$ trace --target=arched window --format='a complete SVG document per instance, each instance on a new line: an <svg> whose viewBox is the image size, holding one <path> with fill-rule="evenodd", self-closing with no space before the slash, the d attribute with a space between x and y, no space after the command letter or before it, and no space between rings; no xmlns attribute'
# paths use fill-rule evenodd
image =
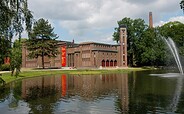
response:
<svg viewBox="0 0 184 114"><path fill-rule="evenodd" d="M113 60L110 61L110 66L113 67Z"/></svg>
<svg viewBox="0 0 184 114"><path fill-rule="evenodd" d="M117 66L117 60L114 61L114 66Z"/></svg>
<svg viewBox="0 0 184 114"><path fill-rule="evenodd" d="M105 60L102 60L102 67L105 67Z"/></svg>
<svg viewBox="0 0 184 114"><path fill-rule="evenodd" d="M107 60L106 63L106 67L109 67L109 60Z"/></svg>

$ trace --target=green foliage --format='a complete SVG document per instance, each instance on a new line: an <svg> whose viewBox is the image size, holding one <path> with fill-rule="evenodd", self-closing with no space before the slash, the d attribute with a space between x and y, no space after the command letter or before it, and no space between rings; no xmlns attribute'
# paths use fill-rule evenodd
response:
<svg viewBox="0 0 184 114"><path fill-rule="evenodd" d="M170 22L165 24L159 28L159 30L160 34L166 38L170 37L171 38L172 38L177 45L178 48L179 46L179 53L182 55L184 55L184 31L183 33L184 29L184 24L180 22L176 21L174 22Z"/></svg>
<svg viewBox="0 0 184 114"><path fill-rule="evenodd" d="M20 35L23 30L23 23L27 24L26 25L26 30L29 32L31 29L32 21L33 17L30 10L28 9L27 4L27 0L1 0L0 3L0 34L0 38L4 37L11 42L13 35L16 34L16 35L19 34L19 39L20 37Z"/></svg>
<svg viewBox="0 0 184 114"><path fill-rule="evenodd" d="M21 41L17 40L16 39L13 45L13 49L12 47L11 53L10 66L12 74L13 76L15 73L15 76L18 76L20 72L22 61L22 46Z"/></svg>
<svg viewBox="0 0 184 114"><path fill-rule="evenodd" d="M2 71L10 71L10 65L8 64L3 64L0 69Z"/></svg>
<svg viewBox="0 0 184 114"><path fill-rule="evenodd" d="M58 55L57 45L58 41L56 40L58 35L54 34L53 29L55 29L51 27L51 24L49 24L48 20L44 20L43 18L34 23L33 31L30 33L29 38L26 43L27 48L30 52L29 55L30 58L38 58L39 56L42 57L42 66L44 69L44 56L52 57L56 57L57 53Z"/></svg>
<svg viewBox="0 0 184 114"><path fill-rule="evenodd" d="M0 31L6 36L10 36L11 38L14 33L18 33L18 34L22 32L23 30L22 24L25 22L26 26L26 30L29 31L31 30L32 20L33 17L30 10L28 8L27 4L27 0L1 0L0 3L0 26Z"/></svg>
<svg viewBox="0 0 184 114"><path fill-rule="evenodd" d="M3 36L1 37L0 35L0 67L4 62L4 58L9 56L10 54L11 45L9 41L10 40L8 40Z"/></svg>
<svg viewBox="0 0 184 114"><path fill-rule="evenodd" d="M18 35L20 40L21 37L21 34L24 29L23 26L25 23L26 27L25 29L29 32L28 33L31 31L32 25L33 17L30 10L28 8L27 4L27 0L1 0L0 3L0 67L2 63L3 65L3 61L5 57L10 57L11 55L11 50L12 44L11 46L13 36L16 35Z"/></svg>
<svg viewBox="0 0 184 114"><path fill-rule="evenodd" d="M144 31L142 36L139 40L139 42L137 42L137 48L138 50L136 52L136 64L140 66L161 66L165 65L166 60L165 62L167 56L165 55L167 54L166 50L166 46L162 38L157 34L156 30L157 28L153 29L148 29L145 31Z"/></svg>

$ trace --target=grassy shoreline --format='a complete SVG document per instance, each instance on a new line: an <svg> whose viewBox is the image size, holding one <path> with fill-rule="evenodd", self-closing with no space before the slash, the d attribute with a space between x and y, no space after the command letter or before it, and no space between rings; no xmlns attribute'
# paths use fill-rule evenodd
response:
<svg viewBox="0 0 184 114"><path fill-rule="evenodd" d="M1 77L6 83L8 83L12 82L16 80L19 80L27 78L42 76L50 75L63 74L75 74L73 75L78 74L82 75L89 74L99 74L116 73L127 73L133 71L140 71L145 70L149 70L152 68L127 68L125 69L103 69L97 70L99 69L91 70L93 69L88 70L90 69L78 70L68 70L56 69L58 70L50 69L43 69L45 70L41 69L37 70L29 69L25 70L25 69L20 73L18 77L13 76L12 77L10 73L3 73Z"/></svg>

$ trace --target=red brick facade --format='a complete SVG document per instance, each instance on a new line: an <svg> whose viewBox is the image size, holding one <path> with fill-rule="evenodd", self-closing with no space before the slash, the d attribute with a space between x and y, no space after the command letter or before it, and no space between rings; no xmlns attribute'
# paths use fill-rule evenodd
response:
<svg viewBox="0 0 184 114"><path fill-rule="evenodd" d="M45 57L45 67L71 67L82 68L82 67L86 68L91 67L89 68L109 67L127 67L127 37L126 28L127 27L124 26L120 27L120 43L116 45L107 44L92 42L85 42L78 44L74 44L74 42L59 41L58 46L59 53L56 58L51 58ZM25 46L23 46L22 51L22 67L30 67L34 68L38 67L42 67L41 60L41 56L37 59L29 59L27 56L29 52L28 51Z"/></svg>

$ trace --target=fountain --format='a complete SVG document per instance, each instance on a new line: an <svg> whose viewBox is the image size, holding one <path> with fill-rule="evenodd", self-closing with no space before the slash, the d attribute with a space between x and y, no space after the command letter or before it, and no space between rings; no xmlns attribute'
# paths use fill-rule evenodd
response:
<svg viewBox="0 0 184 114"><path fill-rule="evenodd" d="M177 64L179 70L182 75L183 75L183 71L182 67L178 53L177 48L176 50L176 46L174 42L171 38L166 39L164 38L165 41L172 53L174 57Z"/></svg>
<svg viewBox="0 0 184 114"><path fill-rule="evenodd" d="M176 89L174 93L173 99L171 101L171 105L170 103L169 109L171 109L173 113L174 112L175 112L177 108L177 107L180 97L182 89L183 79L183 71L179 56L176 46L174 42L171 38L165 39L167 38L162 37L163 39L166 43L172 53L173 56L175 60L177 65L180 72L180 74L176 73L172 73L160 74L151 74L149 75L154 76L167 77L165 78L172 77L177 77L177 82Z"/></svg>
<svg viewBox="0 0 184 114"><path fill-rule="evenodd" d="M177 108L177 107L180 97L182 89L183 78L181 77L180 76L177 80L177 84L174 96L173 97L172 101L170 105L170 110L171 108L173 112L175 112ZM178 53L177 48L176 50L176 46L174 42L171 38L166 39L164 38L165 41L172 53L174 57L176 62L181 75L183 75L183 71L182 67Z"/></svg>

